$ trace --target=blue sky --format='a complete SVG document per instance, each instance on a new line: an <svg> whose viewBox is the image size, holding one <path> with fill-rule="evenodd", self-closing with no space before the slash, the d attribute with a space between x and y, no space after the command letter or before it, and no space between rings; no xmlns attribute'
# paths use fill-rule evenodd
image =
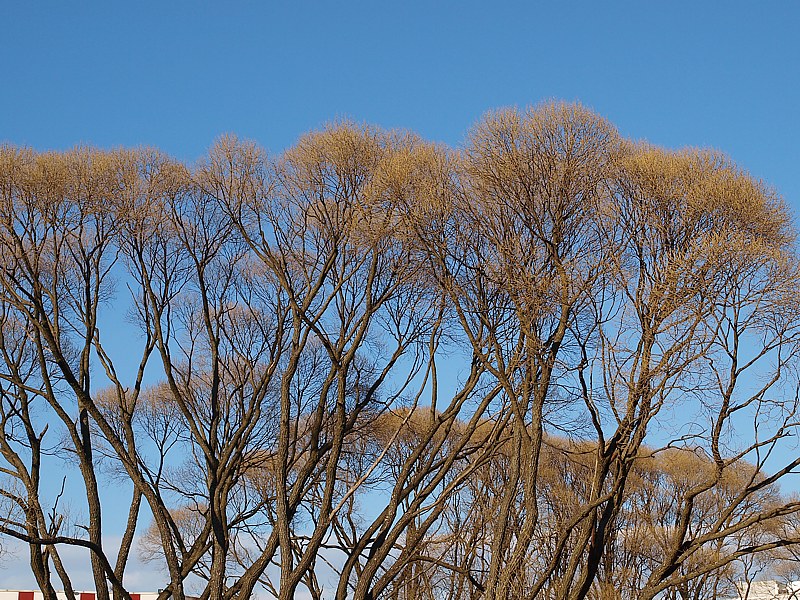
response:
<svg viewBox="0 0 800 600"><path fill-rule="evenodd" d="M625 135L667 146L710 146L729 153L742 167L773 184L799 214L800 210L800 1L666 2L381 2L241 2L71 2L7 0L0 5L0 141L50 150L86 143L104 147L153 145L182 159L194 161L221 133L232 132L280 152L303 133L342 116L383 126L413 129L426 138L458 146L468 128L487 110L512 105L523 106L554 98L580 101L613 121ZM31 579L21 567L0 569L0 587L16 587Z"/></svg>
<svg viewBox="0 0 800 600"><path fill-rule="evenodd" d="M473 2L232 2L5 2L0 9L2 64L0 72L0 140L42 148L65 148L82 142L105 146L152 144L181 158L193 160L222 132L235 132L277 151L293 143L300 134L338 117L415 130L430 139L458 145L466 129L488 109L510 105L522 106L550 98L579 100L612 120L626 135L669 146L710 146L729 152L741 165L777 186L794 206L800 206L800 178L795 171L800 158L800 5L796 2Z"/></svg>

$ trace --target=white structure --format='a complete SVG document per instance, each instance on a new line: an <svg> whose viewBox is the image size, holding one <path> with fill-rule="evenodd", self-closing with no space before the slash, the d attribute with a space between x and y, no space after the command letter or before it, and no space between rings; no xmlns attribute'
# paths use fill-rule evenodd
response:
<svg viewBox="0 0 800 600"><path fill-rule="evenodd" d="M763 580L765 581L742 582L737 585L740 600L800 600L800 581L786 582L782 582L771 580Z"/></svg>

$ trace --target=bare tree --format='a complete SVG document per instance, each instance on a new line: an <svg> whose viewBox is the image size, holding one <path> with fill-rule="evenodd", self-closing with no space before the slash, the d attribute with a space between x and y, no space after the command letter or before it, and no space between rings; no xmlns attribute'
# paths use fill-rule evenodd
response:
<svg viewBox="0 0 800 600"><path fill-rule="evenodd" d="M111 294L111 272L118 258L114 239L120 227L123 189L138 177L135 154L122 151L108 154L82 148L68 153L35 155L29 151L4 148L2 152L2 229L0 233L3 261L0 279L3 361L2 453L7 465L3 471L15 481L5 493L19 509L3 522L3 533L29 543L32 569L44 594L55 599L48 566L51 560L68 594L72 594L71 584L58 555L56 543L75 544L89 549L99 599L108 598L107 579L117 593L125 594L121 581L138 515L139 493L134 491L127 529L114 567L103 550L103 523L95 450L96 441L92 428L92 351L102 352L99 335L98 311ZM60 493L49 508L41 502L42 466L44 457L60 445L44 435L54 422L67 437L60 449L76 460L85 492L88 521L80 524L87 537L71 536L58 505Z"/></svg>
<svg viewBox="0 0 800 600"><path fill-rule="evenodd" d="M780 198L716 152L668 151L624 140L610 123L580 105L549 103L532 109L492 112L472 129L463 148L454 152L406 133L340 123L304 137L280 156L271 157L253 143L224 136L191 168L151 150L41 153L7 147L0 152L0 492L10 508L0 522L0 533L28 543L32 570L48 599L55 599L52 570L74 596L58 550L64 543L88 548L99 598L127 598L123 575L136 538L147 558L162 563L168 580L160 597L184 598L190 577L201 582L203 600L249 597L259 585L283 600L304 588L316 599L334 589L337 598L703 598L717 595L747 559L794 551L798 502L777 487L800 463L785 456L797 426L798 269L790 218ZM112 476L132 490L120 551L109 556L103 541L102 481ZM112 357L102 315L112 301L130 297L130 321L141 336L129 342L133 362ZM63 453L70 455L63 495L42 480ZM63 506L76 473L85 493L80 515ZM153 519L140 529L143 503Z"/></svg>

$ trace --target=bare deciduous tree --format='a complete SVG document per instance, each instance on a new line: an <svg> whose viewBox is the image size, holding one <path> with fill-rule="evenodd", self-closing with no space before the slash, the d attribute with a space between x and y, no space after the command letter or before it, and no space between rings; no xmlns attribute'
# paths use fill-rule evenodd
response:
<svg viewBox="0 0 800 600"><path fill-rule="evenodd" d="M313 597L359 598L713 598L751 557L790 554L799 540L794 525L800 504L778 488L800 463L787 452L797 427L798 268L790 217L779 197L716 152L669 151L624 140L610 123L579 105L552 103L486 115L456 152L408 134L340 123L306 136L277 158L236 137L223 137L191 169L152 150L39 153L7 147L0 152L0 492L7 505L0 532L29 544L31 568L48 600L55 599L53 571L72 598L74 593L58 549L65 543L88 548L99 598L125 599L125 568L135 545L169 577L160 597L184 598L193 577L203 600L249 597L259 585L283 600L304 589ZM107 551L102 482L112 476L131 491L120 551ZM128 296L131 325L139 331L122 360L111 349L103 311ZM76 474L85 493L81 511L64 507ZM42 479L68 455L63 491ZM145 527L142 506L153 518Z"/></svg>

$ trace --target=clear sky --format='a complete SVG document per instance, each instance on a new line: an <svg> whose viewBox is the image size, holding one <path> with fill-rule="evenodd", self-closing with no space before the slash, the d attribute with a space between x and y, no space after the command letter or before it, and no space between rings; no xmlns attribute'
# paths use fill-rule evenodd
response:
<svg viewBox="0 0 800 600"><path fill-rule="evenodd" d="M458 145L466 129L489 109L510 105L522 106L551 98L579 100L612 120L627 135L667 146L711 146L726 152L752 173L773 183L796 208L800 201L800 1L516 2L317 1L135 2L4 1L0 7L0 140L42 148L66 148L82 142L105 146L152 144L183 159L196 159L217 136L227 131L251 138L275 152L293 143L300 134L338 117L415 130L428 138Z"/></svg>
<svg viewBox="0 0 800 600"><path fill-rule="evenodd" d="M184 160L196 160L220 133L232 132L280 152L302 134L340 116L384 126L413 129L427 138L458 146L466 130L487 110L512 105L523 106L547 99L578 100L610 119L628 136L667 146L710 146L729 153L742 167L773 184L800 213L800 1L703 1L443 2L405 0L274 2L99 1L91 2L0 0L0 141L42 149L62 149L83 143L107 147L152 144ZM12 587L30 579L22 570L0 569L0 587ZM148 574L141 570L141 588L147 588Z"/></svg>

